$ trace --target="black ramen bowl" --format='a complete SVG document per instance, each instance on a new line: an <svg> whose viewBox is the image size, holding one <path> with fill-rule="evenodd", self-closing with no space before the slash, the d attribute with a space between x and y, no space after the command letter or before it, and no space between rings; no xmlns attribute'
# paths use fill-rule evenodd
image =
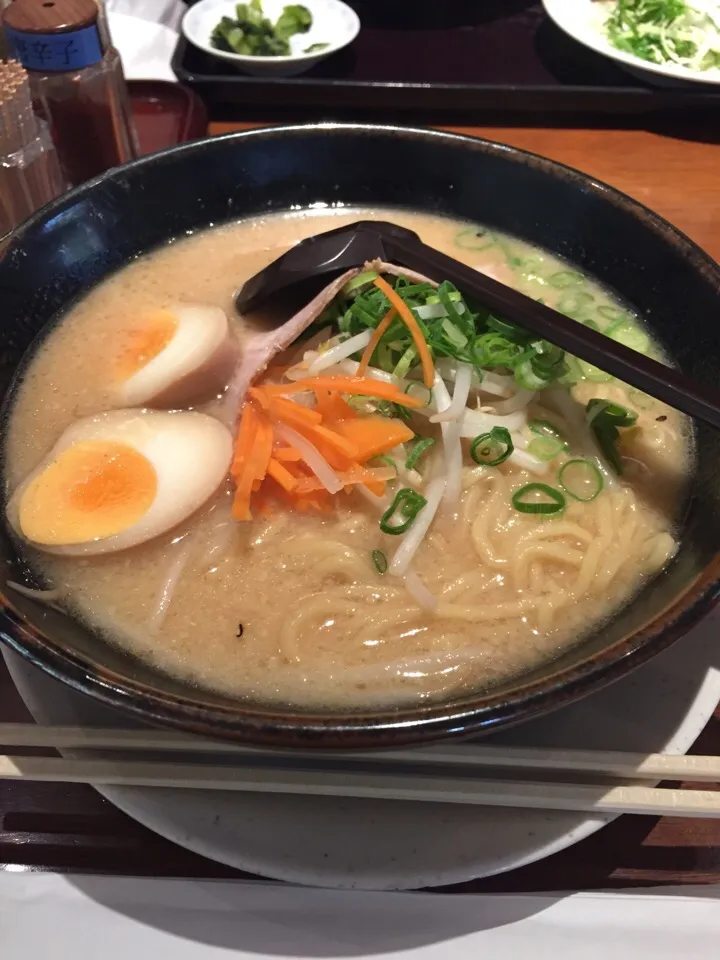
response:
<svg viewBox="0 0 720 960"><path fill-rule="evenodd" d="M436 132L368 126L321 125L281 128L233 135L182 146L111 171L39 212L20 230L0 262L0 334L3 394L7 391L21 358L38 333L95 285L139 255L205 226L261 213L315 204L407 207L476 221L515 235L571 261L634 305L650 322L658 338L686 373L706 382L716 382L720 342L720 268L682 234L641 205L605 185L551 161L503 145ZM713 606L720 587L720 434L698 423L696 466L678 554L666 570L615 616L556 659L490 690L441 702L368 712L313 712L236 700L180 682L135 660L65 614L4 590L0 635L6 644L55 678L138 719L213 737L288 747L379 747L487 732L531 718L583 696L620 677L678 639ZM7 532L1 533L2 578L20 579L24 573Z"/></svg>

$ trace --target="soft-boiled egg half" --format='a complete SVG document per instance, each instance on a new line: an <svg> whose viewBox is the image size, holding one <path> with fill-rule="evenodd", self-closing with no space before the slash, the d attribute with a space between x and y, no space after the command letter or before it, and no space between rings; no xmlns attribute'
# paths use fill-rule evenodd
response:
<svg viewBox="0 0 720 960"><path fill-rule="evenodd" d="M182 304L150 313L129 328L113 362L114 390L118 402L124 406L141 406L184 407L207 399L224 389L237 354L236 346L225 312L217 307Z"/></svg>
<svg viewBox="0 0 720 960"><path fill-rule="evenodd" d="M70 555L100 554L132 547L165 533L190 516L214 494L226 478L232 455L232 436L226 427L210 416L195 412L164 412L122 410L84 418L66 430L40 466L21 484L8 503L8 518L15 531L31 545L48 552Z"/></svg>

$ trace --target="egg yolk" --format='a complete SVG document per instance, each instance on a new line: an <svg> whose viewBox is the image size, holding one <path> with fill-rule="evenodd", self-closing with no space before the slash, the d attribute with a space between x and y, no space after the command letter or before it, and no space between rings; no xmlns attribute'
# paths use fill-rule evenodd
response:
<svg viewBox="0 0 720 960"><path fill-rule="evenodd" d="M173 313L166 309L153 314L144 321L141 327L128 331L123 349L116 358L115 370L118 380L127 380L145 366L165 349L174 336L177 326L177 321Z"/></svg>
<svg viewBox="0 0 720 960"><path fill-rule="evenodd" d="M145 515L154 501L157 490L157 475L151 462L134 448L124 444L113 442L89 441L75 444L62 452L30 482L21 497L19 505L19 526L24 536L30 541L48 546L78 544L115 535L131 527Z"/></svg>

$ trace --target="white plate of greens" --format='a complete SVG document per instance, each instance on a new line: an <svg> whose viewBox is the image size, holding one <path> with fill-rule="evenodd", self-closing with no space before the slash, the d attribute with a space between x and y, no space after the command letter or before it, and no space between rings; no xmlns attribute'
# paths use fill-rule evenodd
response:
<svg viewBox="0 0 720 960"><path fill-rule="evenodd" d="M247 73L258 76L290 77L305 72L322 60L351 43L360 31L360 21L355 12L340 0L304 0L300 3L289 3L285 0L249 0L245 3L238 3L233 0L201 0L189 9L182 22L182 32L193 45Z"/></svg>
<svg viewBox="0 0 720 960"><path fill-rule="evenodd" d="M546 12L559 28L587 47L616 61L649 82L682 84L688 82L720 85L720 0L543 0Z"/></svg>

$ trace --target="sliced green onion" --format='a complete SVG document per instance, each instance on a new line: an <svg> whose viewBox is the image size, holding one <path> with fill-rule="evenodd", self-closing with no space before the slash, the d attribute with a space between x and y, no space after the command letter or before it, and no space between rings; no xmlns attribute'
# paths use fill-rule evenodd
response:
<svg viewBox="0 0 720 960"><path fill-rule="evenodd" d="M372 551L372 557L373 563L378 573L382 575L388 570L388 561L384 552L378 549Z"/></svg>
<svg viewBox="0 0 720 960"><path fill-rule="evenodd" d="M532 339L533 335L509 322L501 319L491 314L487 318L486 322L489 330L498 333L512 341L521 342L526 342Z"/></svg>
<svg viewBox="0 0 720 960"><path fill-rule="evenodd" d="M535 355L532 360L535 367L550 371L553 368L557 367L564 359L564 350L546 340L540 340L532 343L531 346L535 351Z"/></svg>
<svg viewBox="0 0 720 960"><path fill-rule="evenodd" d="M548 283L552 286L558 289L564 289L582 283L584 279L582 275L576 271L568 270L564 270L552 274L548 279Z"/></svg>
<svg viewBox="0 0 720 960"><path fill-rule="evenodd" d="M482 228L470 228L460 231L455 237L455 241L456 245L464 249L468 249L478 251L487 249L495 244L495 238L493 234Z"/></svg>
<svg viewBox="0 0 720 960"><path fill-rule="evenodd" d="M548 436L539 436L528 443L527 452L544 462L548 462L552 460L565 450L566 446L562 440Z"/></svg>
<svg viewBox="0 0 720 960"><path fill-rule="evenodd" d="M442 328L453 344L462 349L467 345L468 339L466 335L447 317L442 320Z"/></svg>
<svg viewBox="0 0 720 960"><path fill-rule="evenodd" d="M413 470L419 459L427 450L433 446L436 442L434 438L425 438L417 441L416 442L407 457L405 465L408 470Z"/></svg>
<svg viewBox="0 0 720 960"><path fill-rule="evenodd" d="M565 372L558 378L558 382L564 385L571 386L583 379L583 375L577 359L573 356L566 354L564 358Z"/></svg>
<svg viewBox="0 0 720 960"><path fill-rule="evenodd" d="M604 318L608 320L612 323L626 318L626 314L617 308L607 305L597 307L597 313Z"/></svg>
<svg viewBox="0 0 720 960"><path fill-rule="evenodd" d="M471 358L477 366L485 368L504 367L512 367L523 352L521 347L501 334L490 332L477 337L473 343L470 352Z"/></svg>
<svg viewBox="0 0 720 960"><path fill-rule="evenodd" d="M419 512L423 509L427 502L426 498L411 488L402 488L396 495L391 505L383 514L380 521L380 530L386 534L397 535L404 533L410 526ZM397 515L403 518L399 523L390 523Z"/></svg>
<svg viewBox="0 0 720 960"><path fill-rule="evenodd" d="M541 419L532 419L528 424L530 431L539 437L546 438L551 438L557 440L562 443L566 449L567 443L558 429L549 421Z"/></svg>
<svg viewBox="0 0 720 960"><path fill-rule="evenodd" d="M392 372L394 376L400 379L404 378L417 359L417 350L415 346L411 344L404 352L402 356L394 368Z"/></svg>
<svg viewBox="0 0 720 960"><path fill-rule="evenodd" d="M558 474L558 481L563 490L571 497L582 502L588 502L594 500L603 489L604 483L601 472L593 462L582 459L570 459L562 466Z"/></svg>
<svg viewBox="0 0 720 960"><path fill-rule="evenodd" d="M383 339L381 339L376 349L377 366L385 372L391 373L395 366L391 350L388 342Z"/></svg>
<svg viewBox="0 0 720 960"><path fill-rule="evenodd" d="M605 332L612 339L620 343L637 352L644 353L648 350L650 342L646 333L637 326L627 322L622 322Z"/></svg>
<svg viewBox="0 0 720 960"><path fill-rule="evenodd" d="M509 431L504 427L493 427L490 432L480 435L473 440L470 446L470 455L477 464L488 466L497 466L504 462L514 452L514 445Z"/></svg>
<svg viewBox="0 0 720 960"><path fill-rule="evenodd" d="M529 514L552 514L562 511L566 504L565 498L561 492L543 483L535 482L526 485L515 492L512 497L512 504L518 512ZM538 499L539 495L543 496L547 499Z"/></svg>
<svg viewBox="0 0 720 960"><path fill-rule="evenodd" d="M575 317L585 309L595 298L590 294L580 291L564 294L559 300L557 306L558 311L570 317Z"/></svg>
<svg viewBox="0 0 720 960"><path fill-rule="evenodd" d="M422 401L425 406L431 404L433 393L431 388L426 387L424 383L417 381L412 381L406 385L404 392L408 395Z"/></svg>
<svg viewBox="0 0 720 960"><path fill-rule="evenodd" d="M623 472L622 461L617 449L617 442L619 438L619 427L631 427L637 422L637 414L618 404L599 398L593 398L586 406L587 415L586 419L606 460L619 475Z"/></svg>
<svg viewBox="0 0 720 960"><path fill-rule="evenodd" d="M544 261L544 257L534 254L525 258L521 263L522 271L525 274L532 273L540 267Z"/></svg>
<svg viewBox="0 0 720 960"><path fill-rule="evenodd" d="M527 359L518 365L515 369L515 379L522 388L530 390L537 390L542 389L548 385L550 381L549 378L539 376L534 368L531 360Z"/></svg>
<svg viewBox="0 0 720 960"><path fill-rule="evenodd" d="M592 398L586 406L588 423L597 419L602 418L611 422L618 427L629 427L635 425L638 418L637 413L631 411L619 404L600 398Z"/></svg>
<svg viewBox="0 0 720 960"><path fill-rule="evenodd" d="M593 382L608 382L612 380L613 376L605 371L594 365L582 360L577 360L582 375L584 378Z"/></svg>
<svg viewBox="0 0 720 960"><path fill-rule="evenodd" d="M361 273L351 279L343 286L342 291L343 295L356 295L360 292L362 288L369 286L376 279L378 275L376 271L369 270Z"/></svg>

